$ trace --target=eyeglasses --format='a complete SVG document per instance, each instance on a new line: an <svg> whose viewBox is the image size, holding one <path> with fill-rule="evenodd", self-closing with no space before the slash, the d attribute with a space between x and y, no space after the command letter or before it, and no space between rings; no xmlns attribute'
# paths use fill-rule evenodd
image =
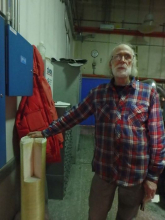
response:
<svg viewBox="0 0 165 220"><path fill-rule="evenodd" d="M124 60L128 61L132 61L134 57L134 54L133 57L129 54L118 54L114 56L112 56L112 60L118 61L122 60L123 56L124 58Z"/></svg>

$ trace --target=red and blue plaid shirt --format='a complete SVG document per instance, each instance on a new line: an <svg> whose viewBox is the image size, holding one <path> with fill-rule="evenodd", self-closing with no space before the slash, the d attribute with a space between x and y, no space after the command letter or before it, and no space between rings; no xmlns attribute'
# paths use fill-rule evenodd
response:
<svg viewBox="0 0 165 220"><path fill-rule="evenodd" d="M131 83L124 87L120 99L112 80L107 84L103 84L91 90L88 96L80 103L56 121L52 122L48 129L42 131L44 136L48 137L71 128L93 114L95 115L95 149L92 163L93 171L106 181L116 181L118 185L127 186L131 186L142 183L145 178L157 183L158 178L164 167L165 163L165 140L163 120L159 100L159 96L155 89L150 85L137 81L134 78Z"/></svg>

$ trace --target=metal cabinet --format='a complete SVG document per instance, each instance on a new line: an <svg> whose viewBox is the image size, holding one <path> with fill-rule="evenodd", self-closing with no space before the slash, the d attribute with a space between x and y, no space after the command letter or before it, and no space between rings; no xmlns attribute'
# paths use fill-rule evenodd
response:
<svg viewBox="0 0 165 220"><path fill-rule="evenodd" d="M6 28L6 62L7 66L6 71L7 72L6 79L7 87L6 92L8 96L28 96L32 95L33 91L33 49L32 45L17 32L9 25L7 25Z"/></svg>
<svg viewBox="0 0 165 220"><path fill-rule="evenodd" d="M72 143L73 145L72 138L72 131L71 129L66 131L63 134L64 139L63 146L60 153L61 153L61 162L57 163L47 164L46 169L46 177L47 181L48 197L50 199L63 199L66 189L68 183L69 177L70 172L72 163ZM60 116L62 115L66 112L67 108L57 108L56 107L58 116Z"/></svg>
<svg viewBox="0 0 165 220"><path fill-rule="evenodd" d="M5 22L4 18L0 15L0 169L6 162L6 125L5 108Z"/></svg>

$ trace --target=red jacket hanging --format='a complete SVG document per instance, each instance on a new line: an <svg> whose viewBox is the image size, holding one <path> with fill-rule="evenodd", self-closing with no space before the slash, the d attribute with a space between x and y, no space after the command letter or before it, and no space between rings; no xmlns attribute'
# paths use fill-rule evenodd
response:
<svg viewBox="0 0 165 220"><path fill-rule="evenodd" d="M16 126L20 140L24 136L26 136L29 132L38 130L38 132L48 127L50 123L58 118L54 103L52 96L51 89L47 81L44 76L44 64L41 56L37 48L33 46L33 96L24 96L21 101L17 112L16 119ZM47 138L47 142L46 157L47 163L57 162L61 160L60 153L60 148L62 148L63 137L62 134L57 134L57 135Z"/></svg>

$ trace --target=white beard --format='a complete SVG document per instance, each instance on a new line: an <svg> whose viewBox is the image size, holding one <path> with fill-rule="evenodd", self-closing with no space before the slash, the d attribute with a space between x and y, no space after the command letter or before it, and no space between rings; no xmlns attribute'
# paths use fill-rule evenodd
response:
<svg viewBox="0 0 165 220"><path fill-rule="evenodd" d="M132 67L130 65L128 68L128 66L124 64L125 65L121 65L115 66L117 67L112 66L112 72L114 76L119 77L126 77L130 75L131 75L131 74ZM123 67L125 69L118 69L119 67Z"/></svg>

